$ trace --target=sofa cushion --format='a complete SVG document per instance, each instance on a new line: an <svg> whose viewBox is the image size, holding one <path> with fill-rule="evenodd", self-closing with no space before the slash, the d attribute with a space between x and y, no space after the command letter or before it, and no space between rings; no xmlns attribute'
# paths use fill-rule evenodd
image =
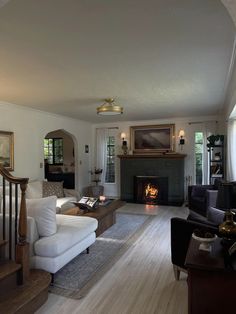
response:
<svg viewBox="0 0 236 314"><path fill-rule="evenodd" d="M209 217L206 217L193 211L190 211L189 216L188 215L187 220L194 222L195 222L208 225L209 226L218 227L218 223L212 221L207 218Z"/></svg>
<svg viewBox="0 0 236 314"><path fill-rule="evenodd" d="M57 207L61 207L60 208L67 203L70 203L71 206L69 207L73 207L76 206L72 203L75 202L76 202L76 198L74 197L63 197L65 198L61 198L57 199Z"/></svg>
<svg viewBox="0 0 236 314"><path fill-rule="evenodd" d="M46 197L54 195L58 197L59 198L63 198L64 196L63 186L63 182L57 182L43 181L42 185L43 187L43 197Z"/></svg>
<svg viewBox="0 0 236 314"><path fill-rule="evenodd" d="M207 217L209 221L215 223L217 225L221 224L222 223L224 219L225 211L223 211L219 209L213 207L209 207L207 213Z"/></svg>
<svg viewBox="0 0 236 314"><path fill-rule="evenodd" d="M28 183L26 191L26 198L29 199L38 199L43 197L42 182L43 181L33 181Z"/></svg>
<svg viewBox="0 0 236 314"><path fill-rule="evenodd" d="M77 201L76 197L65 197L63 198L59 198L57 199L56 208L56 212L59 214L64 212L62 211L64 211L70 208L75 207L75 205L73 203Z"/></svg>
<svg viewBox="0 0 236 314"><path fill-rule="evenodd" d="M62 254L64 252L87 237L91 233L97 229L98 223L96 219L90 217L80 216L60 215L56 215L57 223L57 233L51 236L46 238L42 238L35 242L34 249L36 255L47 257L55 257Z"/></svg>
<svg viewBox="0 0 236 314"><path fill-rule="evenodd" d="M39 236L43 237L47 237L52 235L56 233L57 232L56 215L56 203L57 197L55 196L51 196L49 197L38 199L27 199L26 202L27 211L27 215L34 218L35 220L38 231Z"/></svg>

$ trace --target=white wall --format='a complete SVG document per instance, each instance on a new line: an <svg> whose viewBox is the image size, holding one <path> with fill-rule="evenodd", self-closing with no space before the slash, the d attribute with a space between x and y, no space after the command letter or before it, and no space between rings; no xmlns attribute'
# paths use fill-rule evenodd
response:
<svg viewBox="0 0 236 314"><path fill-rule="evenodd" d="M44 169L39 166L44 161L43 146L43 140L48 133L58 129L62 129L69 133L74 137L75 143L75 162L76 184L80 191L90 183L90 177L89 170L93 169L94 165L95 154L94 150L95 144L95 129L99 127L119 127L119 133L124 132L129 135L129 126L142 125L168 124L175 123L176 151L187 155L185 159L185 176L193 176L193 134L195 130L203 130L210 133L217 133L219 125L214 122L206 122L219 120L217 116L207 117L197 117L177 119L160 120L158 119L146 121L134 121L105 124L92 125L86 122L56 115L10 104L0 103L0 130L9 131L14 132L14 154L15 158L13 175L27 177L31 180L44 178ZM177 135L180 129L185 129L185 144L182 151L179 148ZM119 176L119 160L117 157L118 171L118 179L117 183L109 193L111 196L119 196L119 189L120 185ZM120 137L117 142L117 153L122 154ZM89 145L90 150L89 153L85 153L85 144ZM225 133L222 128L219 133ZM130 142L129 137L127 139L129 146Z"/></svg>
<svg viewBox="0 0 236 314"><path fill-rule="evenodd" d="M117 149L118 154L122 154L121 145L122 141L120 135L124 131L128 137L127 138L128 146L130 146L130 126L147 125L170 124L175 124L175 150L179 153L186 154L185 161L185 178L190 177L192 178L192 184L194 181L194 131L204 131L207 135L220 133L225 135L225 130L222 128L221 117L213 116L204 117L200 117L174 118L166 120L162 119L158 119L146 121L135 121L112 123L93 125L94 130L93 135L93 148L95 141L95 133L96 128L107 127L118 127L119 131L119 138L117 140L118 144ZM117 158L118 168L117 184L113 186L113 190L111 193L111 188L105 187L105 195L119 196L120 181L119 172L119 158ZM185 145L181 148L179 144L179 140L178 135L180 129L183 129L185 132ZM205 160L207 163L207 154ZM205 173L206 178L208 173ZM94 157L96 155L93 153ZM108 192L109 190L109 194L106 194Z"/></svg>
<svg viewBox="0 0 236 314"><path fill-rule="evenodd" d="M44 175L44 169L40 167L40 163L44 163L43 140L48 133L54 130L61 129L65 130L74 137L75 145L75 162L76 176L76 186L81 191L83 187L88 185L90 180L88 169L91 169L91 155L85 153L84 147L86 143L91 146L92 138L92 128L90 123L57 115L26 108L10 104L0 102L0 130L9 131L14 132L14 170L13 175L21 177L27 177L31 180L38 179L43 179Z"/></svg>

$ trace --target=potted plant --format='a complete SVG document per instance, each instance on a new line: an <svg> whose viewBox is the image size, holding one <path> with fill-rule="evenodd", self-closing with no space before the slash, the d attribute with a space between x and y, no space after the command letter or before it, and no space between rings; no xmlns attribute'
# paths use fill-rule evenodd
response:
<svg viewBox="0 0 236 314"><path fill-rule="evenodd" d="M105 188L101 185L99 185L99 181L100 183L101 181L100 177L103 171L103 169L97 168L95 166L94 170L90 170L90 173L92 177L91 182L94 182L95 184L96 185L91 185L88 189L89 196L95 197L99 197L99 196L103 195L104 189Z"/></svg>
<svg viewBox="0 0 236 314"><path fill-rule="evenodd" d="M95 182L96 187L100 181L101 183L100 175L102 174L103 170L104 169L96 168L95 166L94 170L90 170L90 171L92 178L92 182Z"/></svg>

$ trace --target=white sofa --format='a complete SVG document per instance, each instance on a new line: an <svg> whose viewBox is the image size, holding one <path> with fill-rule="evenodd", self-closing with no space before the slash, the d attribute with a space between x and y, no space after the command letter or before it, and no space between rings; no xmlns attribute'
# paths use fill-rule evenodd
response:
<svg viewBox="0 0 236 314"><path fill-rule="evenodd" d="M34 218L28 216L28 241L30 244L30 264L31 268L42 269L54 274L55 273L75 257L94 243L96 238L95 231L97 228L97 220L89 217L75 216L56 214L57 232L51 236L45 237L40 237L38 233L36 224Z"/></svg>
<svg viewBox="0 0 236 314"><path fill-rule="evenodd" d="M58 182L38 181L33 181L28 183L26 193L26 198L29 199L37 199L48 196L52 195L56 195L57 197L57 202L56 209L57 213L61 213L67 209L73 207L73 202L76 202L79 197L79 193L77 191L70 189L64 189L63 186L63 182Z"/></svg>
<svg viewBox="0 0 236 314"><path fill-rule="evenodd" d="M30 267L33 268L42 269L53 274L55 273L75 257L94 243L96 239L96 235L95 232L99 223L96 219L84 216L72 216L60 214L56 214L56 196L46 197L47 198L26 200L27 212L28 212L27 221L27 242L29 243L30 251ZM6 234L8 234L9 218L8 214L6 214ZM5 255L8 256L8 248L5 246ZM2 214L0 214L0 225L2 225ZM14 240L14 228L12 228L12 237ZM1 241L2 234L0 234L0 239Z"/></svg>
<svg viewBox="0 0 236 314"><path fill-rule="evenodd" d="M98 221L93 218L82 216L72 216L60 214L56 214L56 195L39 199L28 199L26 202L28 218L28 241L30 244L30 260L31 268L43 269L53 274L79 254L90 246L96 239L95 231L98 225Z"/></svg>

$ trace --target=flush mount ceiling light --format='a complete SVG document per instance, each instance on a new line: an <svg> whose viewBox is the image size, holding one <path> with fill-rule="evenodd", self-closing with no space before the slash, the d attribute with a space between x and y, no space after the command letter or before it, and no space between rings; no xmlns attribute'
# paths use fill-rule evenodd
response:
<svg viewBox="0 0 236 314"><path fill-rule="evenodd" d="M105 103L97 108L97 114L102 115L114 115L123 114L123 107L122 107L118 105L114 104L114 99L112 98L107 98L106 100L105 98Z"/></svg>

